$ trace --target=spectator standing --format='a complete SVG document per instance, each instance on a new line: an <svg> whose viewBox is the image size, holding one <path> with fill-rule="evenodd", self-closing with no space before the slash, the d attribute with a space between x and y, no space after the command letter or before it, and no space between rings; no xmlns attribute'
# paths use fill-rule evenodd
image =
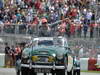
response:
<svg viewBox="0 0 100 75"><path fill-rule="evenodd" d="M12 61L12 66L16 65L15 64L15 48L12 44L10 51L11 51Z"/></svg>
<svg viewBox="0 0 100 75"><path fill-rule="evenodd" d="M4 24L1 20L0 22L0 31L2 34L3 30Z"/></svg>
<svg viewBox="0 0 100 75"><path fill-rule="evenodd" d="M59 34L60 36L64 36L64 35L66 31L65 32L66 24L67 23L63 22L58 26Z"/></svg>
<svg viewBox="0 0 100 75"><path fill-rule="evenodd" d="M4 4L3 6L3 2L4 1L0 0L0 8L3 8Z"/></svg>
<svg viewBox="0 0 100 75"><path fill-rule="evenodd" d="M84 52L83 54L84 49L83 51L83 46L81 46L79 52L79 57L83 57L83 56Z"/></svg>
<svg viewBox="0 0 100 75"><path fill-rule="evenodd" d="M72 8L70 13L70 17L74 19L77 17L78 13L76 8Z"/></svg>
<svg viewBox="0 0 100 75"><path fill-rule="evenodd" d="M17 45L15 49L15 54L16 52L15 56L16 54L16 61L21 58L21 49L19 45Z"/></svg>
<svg viewBox="0 0 100 75"><path fill-rule="evenodd" d="M58 14L54 14L56 13L52 10L51 9L50 16L50 23L54 23L56 21L56 17L54 17Z"/></svg>
<svg viewBox="0 0 100 75"><path fill-rule="evenodd" d="M94 24L90 24L90 38L93 38L94 26Z"/></svg>
<svg viewBox="0 0 100 75"><path fill-rule="evenodd" d="M20 69L19 71L20 67L19 65L18 67L18 63L22 62L20 61L21 57L21 49L19 45L17 45L15 49L15 54L16 60L15 61L16 63L15 64L17 69L15 70L17 70L16 73L18 75L20 75Z"/></svg>
<svg viewBox="0 0 100 75"><path fill-rule="evenodd" d="M70 26L70 33L74 38L75 36L75 25L73 21Z"/></svg>
<svg viewBox="0 0 100 75"><path fill-rule="evenodd" d="M10 46L9 48L8 43L5 43L5 67L10 67L10 59L9 61L10 55L9 56L10 51Z"/></svg>
<svg viewBox="0 0 100 75"><path fill-rule="evenodd" d="M81 37L82 31L82 24L79 24L77 28L77 36L80 37Z"/></svg>
<svg viewBox="0 0 100 75"><path fill-rule="evenodd" d="M84 38L86 38L88 30L88 25L83 25L83 26Z"/></svg>
<svg viewBox="0 0 100 75"><path fill-rule="evenodd" d="M0 10L0 21L3 21L4 17L4 13L3 10Z"/></svg>
<svg viewBox="0 0 100 75"><path fill-rule="evenodd" d="M87 24L89 25L91 21L93 14L91 10L89 9L86 14L86 18L85 16Z"/></svg>
<svg viewBox="0 0 100 75"><path fill-rule="evenodd" d="M9 60L8 65L8 67L13 67L14 65L14 46L11 46L11 47L8 52L9 56L8 54L9 59L7 60Z"/></svg>
<svg viewBox="0 0 100 75"><path fill-rule="evenodd" d="M71 26L70 25L71 21L70 23L70 19L69 18L66 22L66 33L69 38L71 36L70 29Z"/></svg>

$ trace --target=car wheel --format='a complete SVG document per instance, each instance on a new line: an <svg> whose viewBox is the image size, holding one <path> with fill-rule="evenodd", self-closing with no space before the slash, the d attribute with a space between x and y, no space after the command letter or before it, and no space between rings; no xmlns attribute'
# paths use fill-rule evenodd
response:
<svg viewBox="0 0 100 75"><path fill-rule="evenodd" d="M28 74L29 75L37 75L37 74L36 71L35 73L33 69L29 69Z"/></svg>
<svg viewBox="0 0 100 75"><path fill-rule="evenodd" d="M52 75L55 75L55 73L52 73Z"/></svg>
<svg viewBox="0 0 100 75"><path fill-rule="evenodd" d="M67 75L73 75L73 70L69 71L71 72L67 72Z"/></svg>
<svg viewBox="0 0 100 75"><path fill-rule="evenodd" d="M46 75L46 73L42 74L45 75Z"/></svg>
<svg viewBox="0 0 100 75"><path fill-rule="evenodd" d="M28 68L26 68L22 67L21 70L21 75L28 75Z"/></svg>
<svg viewBox="0 0 100 75"><path fill-rule="evenodd" d="M56 75L65 75L66 73L65 74L65 69L61 70L57 70L56 72Z"/></svg>
<svg viewBox="0 0 100 75"><path fill-rule="evenodd" d="M37 75L37 73L35 73L32 69L26 68L21 68L21 75Z"/></svg>
<svg viewBox="0 0 100 75"><path fill-rule="evenodd" d="M51 75L55 75L55 70L52 70L51 73Z"/></svg>

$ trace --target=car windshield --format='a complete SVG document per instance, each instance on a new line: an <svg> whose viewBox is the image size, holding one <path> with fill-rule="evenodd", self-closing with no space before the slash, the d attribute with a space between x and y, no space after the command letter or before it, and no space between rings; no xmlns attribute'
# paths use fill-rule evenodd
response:
<svg viewBox="0 0 100 75"><path fill-rule="evenodd" d="M60 38L56 39L58 38L54 39L55 45L59 46L63 46L63 42L62 39L58 39Z"/></svg>
<svg viewBox="0 0 100 75"><path fill-rule="evenodd" d="M49 40L41 40L43 41L38 41L38 45L43 45L50 46L54 45L53 41Z"/></svg>

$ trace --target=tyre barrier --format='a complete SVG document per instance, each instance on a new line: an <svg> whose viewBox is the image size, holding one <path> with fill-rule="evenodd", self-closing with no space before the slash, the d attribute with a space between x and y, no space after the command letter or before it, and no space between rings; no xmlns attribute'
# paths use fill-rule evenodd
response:
<svg viewBox="0 0 100 75"><path fill-rule="evenodd" d="M94 58L81 58L80 61L80 67L82 71L100 71L100 59Z"/></svg>

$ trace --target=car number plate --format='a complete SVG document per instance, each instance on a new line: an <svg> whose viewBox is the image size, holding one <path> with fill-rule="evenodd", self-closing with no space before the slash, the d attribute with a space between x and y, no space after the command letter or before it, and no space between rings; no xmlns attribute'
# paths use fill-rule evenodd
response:
<svg viewBox="0 0 100 75"><path fill-rule="evenodd" d="M48 68L43 69L45 68L38 68L34 69L34 72L39 73L50 73L51 69L46 69Z"/></svg>
<svg viewBox="0 0 100 75"><path fill-rule="evenodd" d="M48 58L40 58L40 62L48 62Z"/></svg>

